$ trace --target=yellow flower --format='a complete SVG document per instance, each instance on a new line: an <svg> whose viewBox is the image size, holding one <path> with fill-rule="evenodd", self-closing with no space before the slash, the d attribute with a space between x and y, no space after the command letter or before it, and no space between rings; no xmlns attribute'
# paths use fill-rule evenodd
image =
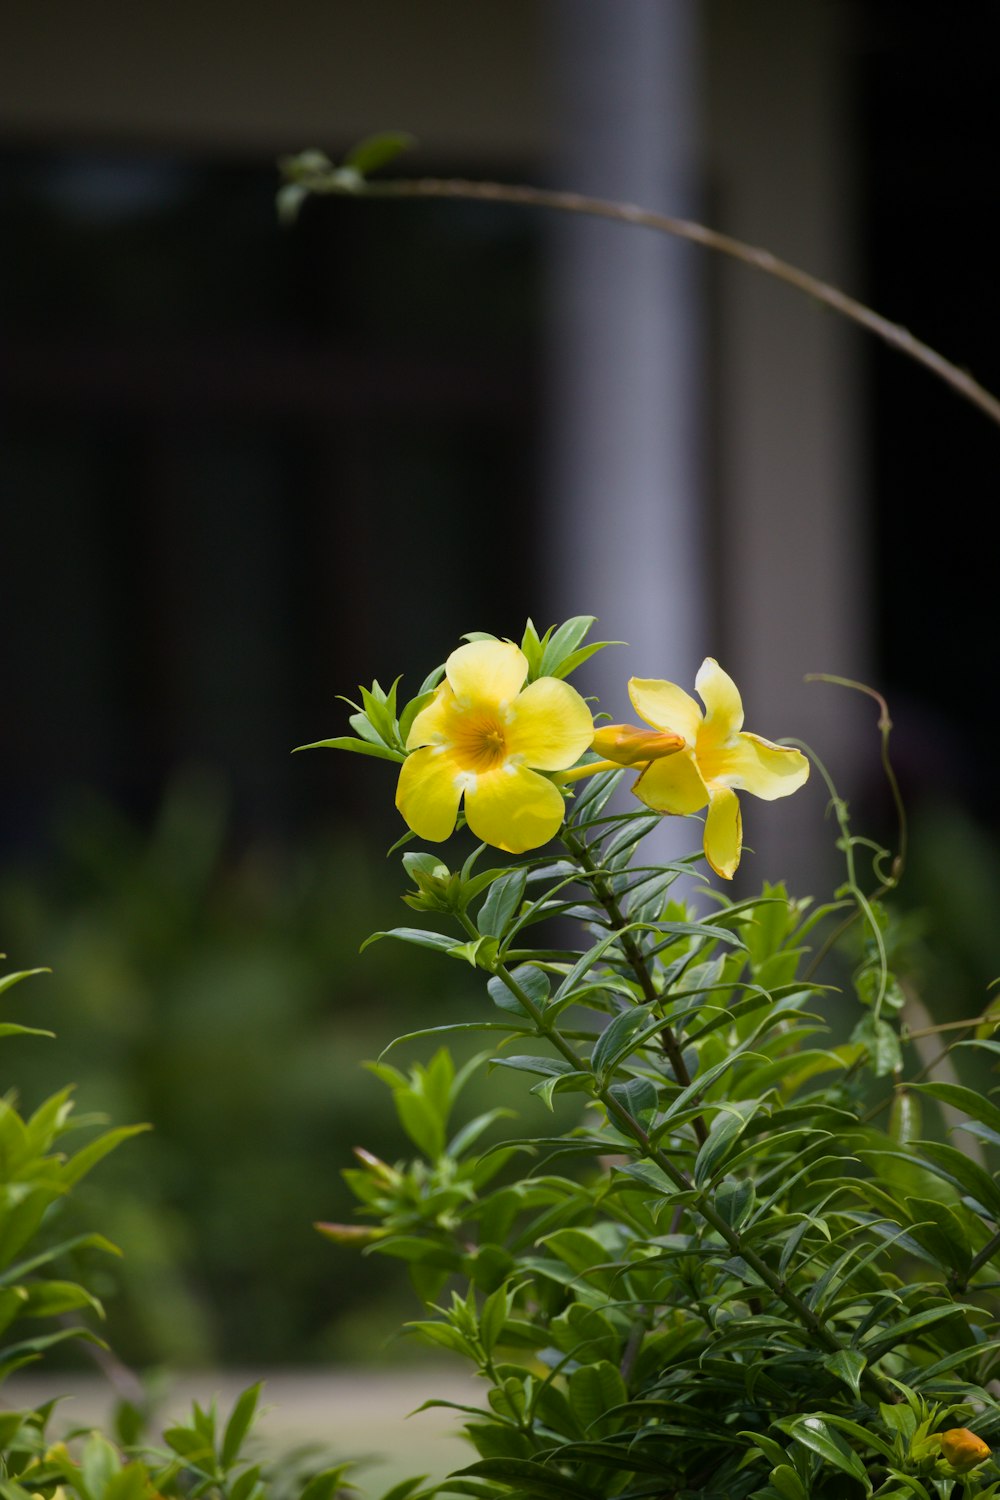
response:
<svg viewBox="0 0 1000 1500"><path fill-rule="evenodd" d="M546 677L523 686L528 670L528 660L513 643L480 640L462 646L448 657L445 676L432 701L416 716L406 742L408 755L400 771L395 805L411 829L429 841L443 841L453 832L462 797L468 826L479 840L513 854L545 844L561 827L565 810L564 794L542 773L571 767L592 742L593 718L582 697L564 681Z"/></svg>
<svg viewBox="0 0 1000 1500"><path fill-rule="evenodd" d="M799 751L742 731L743 707L737 687L713 658L706 658L697 674L696 688L705 705L705 711L680 687L667 681L632 678L629 684L630 697L639 717L661 733L683 735L683 748L676 754L662 751L644 767L632 790L655 811L688 815L708 806L704 835L704 852L714 872L730 880L741 858L742 828L737 789L770 800L788 795L803 785L809 774L809 762ZM618 753L606 740L600 749L604 755L623 764L633 764L640 758L627 749Z"/></svg>
<svg viewBox="0 0 1000 1500"><path fill-rule="evenodd" d="M946 1431L938 1435L942 1455L955 1470L963 1473L990 1458L991 1451L988 1445L968 1428L954 1428Z"/></svg>

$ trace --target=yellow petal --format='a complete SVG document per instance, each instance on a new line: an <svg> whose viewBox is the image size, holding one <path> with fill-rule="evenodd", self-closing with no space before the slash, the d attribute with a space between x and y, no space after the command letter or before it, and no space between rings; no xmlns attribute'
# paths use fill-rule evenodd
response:
<svg viewBox="0 0 1000 1500"><path fill-rule="evenodd" d="M739 802L735 792L728 788L713 786L704 831L704 850L709 863L716 873L726 879L732 879L740 858L742 843L742 826Z"/></svg>
<svg viewBox="0 0 1000 1500"><path fill-rule="evenodd" d="M476 641L467 643L453 651L446 662L446 677L457 695L465 701L483 704L499 704L514 699L528 674L528 663L521 651L510 642L490 641Z"/></svg>
<svg viewBox="0 0 1000 1500"><path fill-rule="evenodd" d="M706 658L698 672L696 679L696 688L705 705L705 724L702 738L710 744L718 744L731 739L743 728L744 714L741 698L734 682L721 668L713 658Z"/></svg>
<svg viewBox="0 0 1000 1500"><path fill-rule="evenodd" d="M659 730L678 733L693 745L703 718L702 712L696 701L676 684L660 680L631 678L628 687L630 698L641 719Z"/></svg>
<svg viewBox="0 0 1000 1500"><path fill-rule="evenodd" d="M557 833L563 821L565 810L564 798L553 783L526 766L509 764L478 775L466 793L465 812L469 827L476 837L486 843L510 853L520 853L543 845Z"/></svg>
<svg viewBox="0 0 1000 1500"><path fill-rule="evenodd" d="M449 683L445 681L438 686L432 699L414 718L406 742L406 749L411 750L426 745L448 742L451 738L452 718L455 707L455 694Z"/></svg>
<svg viewBox="0 0 1000 1500"><path fill-rule="evenodd" d="M409 827L422 838L438 842L447 839L454 829L462 791L467 779L448 752L437 748L426 748L413 751L402 765L396 791L396 805Z"/></svg>
<svg viewBox="0 0 1000 1500"><path fill-rule="evenodd" d="M580 694L566 682L548 676L529 684L517 697L508 710L505 733L508 754L519 757L527 766L542 770L561 770L573 765L590 745L593 734L593 722L590 710Z"/></svg>
<svg viewBox="0 0 1000 1500"><path fill-rule="evenodd" d="M595 732L591 748L599 755L620 765L628 766L645 763L674 753L683 748L685 739L678 734L640 728L632 725L622 724L605 726Z"/></svg>
<svg viewBox="0 0 1000 1500"><path fill-rule="evenodd" d="M635 782L632 790L644 803L657 811L678 814L696 813L709 802L709 790L702 777L692 752L684 750L650 763Z"/></svg>
<svg viewBox="0 0 1000 1500"><path fill-rule="evenodd" d="M734 746L723 748L702 758L702 771L710 782L744 790L765 800L774 800L789 795L801 787L808 778L810 767L807 757L793 747L780 746L758 736L745 732L738 736Z"/></svg>

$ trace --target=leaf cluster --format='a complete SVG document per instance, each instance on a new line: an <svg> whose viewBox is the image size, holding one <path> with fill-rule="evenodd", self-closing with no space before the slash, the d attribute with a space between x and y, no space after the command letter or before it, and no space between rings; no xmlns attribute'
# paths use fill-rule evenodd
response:
<svg viewBox="0 0 1000 1500"><path fill-rule="evenodd" d="M454 873L435 855L406 855L418 907L435 925L377 934L473 964L485 981L485 1013L455 1026L427 1027L404 1040L482 1030L493 1049L458 1074L444 1049L407 1072L377 1064L416 1155L393 1166L362 1154L346 1179L371 1220L364 1251L405 1260L426 1312L409 1326L411 1335L467 1359L484 1380L485 1401L461 1412L478 1460L431 1492L489 1497L724 1497L731 1500L849 1496L993 1496L998 1471L990 1458L958 1468L947 1458L940 1435L967 1426L989 1445L1000 1440L992 1383L1000 1376L1000 1189L992 1161L1000 1142L1000 1106L965 1085L919 1077L885 943L868 933L856 988L861 1022L846 1042L831 1036L831 990L811 973L811 956L839 902L817 907L773 885L747 901L720 897L707 917L675 897L691 862L643 863L642 845L656 818L608 810L619 772L596 775L576 800L564 833L565 857L527 860L477 877L474 859ZM563 1132L483 1146L492 1115L456 1131L449 1122L458 1091L475 1065L508 1069L549 1107L564 1093L580 1100L576 1122ZM974 1154L944 1139L914 1139L918 1101L957 1109ZM959 1044L1000 1052L991 1035Z"/></svg>

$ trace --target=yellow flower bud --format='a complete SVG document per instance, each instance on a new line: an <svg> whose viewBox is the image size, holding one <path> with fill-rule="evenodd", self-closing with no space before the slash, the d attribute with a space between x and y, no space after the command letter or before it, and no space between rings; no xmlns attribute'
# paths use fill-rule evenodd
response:
<svg viewBox="0 0 1000 1500"><path fill-rule="evenodd" d="M938 1435L942 1455L953 1468L961 1472L969 1470L988 1459L992 1453L989 1446L968 1428L953 1428Z"/></svg>
<svg viewBox="0 0 1000 1500"><path fill-rule="evenodd" d="M596 732L592 744L592 749L603 758L625 766L647 763L675 753L684 747L684 738L678 734L624 724L604 726Z"/></svg>

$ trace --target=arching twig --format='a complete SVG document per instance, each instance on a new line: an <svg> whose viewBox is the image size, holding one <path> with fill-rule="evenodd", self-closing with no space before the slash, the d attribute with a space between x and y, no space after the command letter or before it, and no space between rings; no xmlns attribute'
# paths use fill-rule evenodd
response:
<svg viewBox="0 0 1000 1500"><path fill-rule="evenodd" d="M318 152L307 152L282 164L287 179L282 206L287 216L293 217L304 197L311 193L377 198L482 201L544 208L652 229L720 253L787 284L852 321L924 367L1000 426L1000 400L964 371L908 331L841 290L765 250L695 222L623 203L572 192L484 181L431 178L369 180L352 166L337 168Z"/></svg>

